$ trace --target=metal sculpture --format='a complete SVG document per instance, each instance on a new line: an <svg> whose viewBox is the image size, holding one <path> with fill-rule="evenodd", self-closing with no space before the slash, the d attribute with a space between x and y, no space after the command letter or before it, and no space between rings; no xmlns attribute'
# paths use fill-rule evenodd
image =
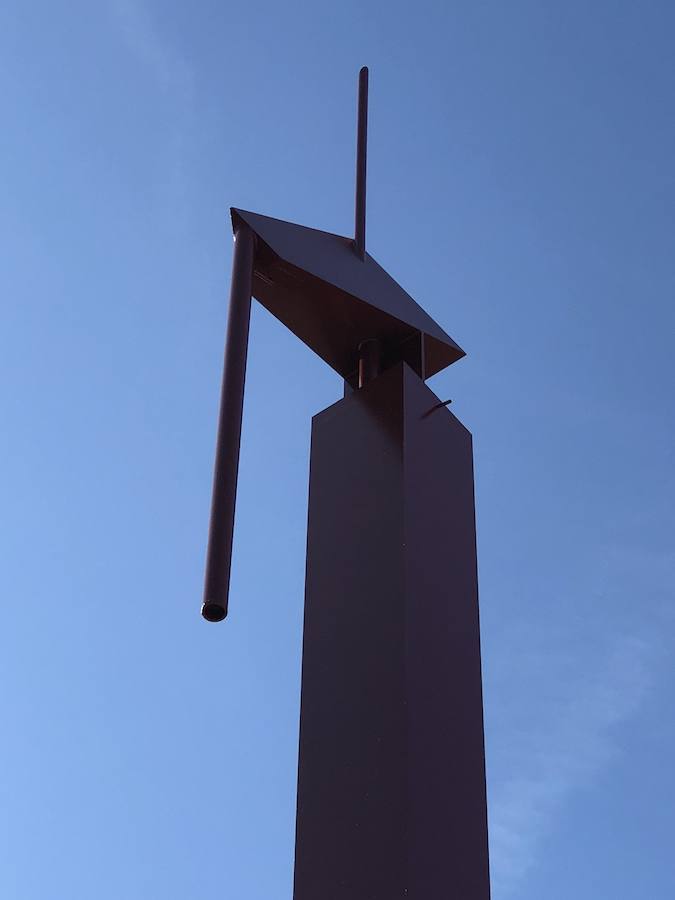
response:
<svg viewBox="0 0 675 900"><path fill-rule="evenodd" d="M250 307L252 295L345 379L345 397L313 418L312 429L295 864L294 900L392 898L487 900L489 893L485 778L471 435L424 383L426 379L462 357L464 352L365 250L368 69L359 75L355 232L354 240L232 208L235 244L202 616L220 622L227 613Z"/></svg>

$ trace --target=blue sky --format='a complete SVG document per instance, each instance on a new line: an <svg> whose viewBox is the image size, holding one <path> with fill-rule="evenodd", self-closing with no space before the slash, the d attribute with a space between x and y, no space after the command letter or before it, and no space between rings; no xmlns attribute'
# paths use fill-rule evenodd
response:
<svg viewBox="0 0 675 900"><path fill-rule="evenodd" d="M2 539L0 896L16 900L211 900L290 900L310 416L340 397L340 379L260 307L253 312L230 617L210 627L199 616L231 249L227 207L236 205L345 234L352 226L356 75L361 64L371 66L368 248L468 352L468 357L430 382L474 433L493 900L670 898L675 891L675 779L673 393L675 154L673 5L666 2L299 3L127 0L57 3L9 0L0 11L1 307Z"/></svg>

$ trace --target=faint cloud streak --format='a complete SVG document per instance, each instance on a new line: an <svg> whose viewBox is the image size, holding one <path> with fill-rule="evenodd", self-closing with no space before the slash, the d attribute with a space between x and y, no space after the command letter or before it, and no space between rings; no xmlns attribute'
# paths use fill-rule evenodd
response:
<svg viewBox="0 0 675 900"><path fill-rule="evenodd" d="M490 839L493 888L496 897L511 896L534 865L541 842L554 826L556 816L570 794L588 784L612 759L619 748L620 738L615 729L635 714L650 685L650 642L634 636L622 635L615 637L597 667L578 667L576 677L566 680L566 691L552 702L544 723L514 730L509 734L502 749L512 760L508 777L494 786L490 799ZM537 672L532 668L531 677L546 677L551 667L550 655L541 655Z"/></svg>
<svg viewBox="0 0 675 900"><path fill-rule="evenodd" d="M112 9L128 48L147 69L161 90L174 96L187 103L193 95L193 77L191 69L182 57L162 38L159 30L151 18L144 4L135 0L113 0Z"/></svg>
<svg viewBox="0 0 675 900"><path fill-rule="evenodd" d="M187 220L192 206L188 158L190 137L193 133L192 122L195 91L193 69L165 37L141 0L111 0L111 12L126 49L147 72L151 81L162 97L162 103L157 109L165 108L164 123L158 142L156 178L164 211L163 219L171 229L178 228L179 233Z"/></svg>

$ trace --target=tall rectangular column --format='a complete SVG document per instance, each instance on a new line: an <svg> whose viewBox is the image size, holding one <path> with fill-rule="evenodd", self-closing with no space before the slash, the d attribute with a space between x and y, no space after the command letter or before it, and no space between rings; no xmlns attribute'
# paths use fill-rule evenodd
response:
<svg viewBox="0 0 675 900"><path fill-rule="evenodd" d="M294 900L489 900L486 800L471 435L409 367L401 363L313 418L312 434L298 788Z"/></svg>

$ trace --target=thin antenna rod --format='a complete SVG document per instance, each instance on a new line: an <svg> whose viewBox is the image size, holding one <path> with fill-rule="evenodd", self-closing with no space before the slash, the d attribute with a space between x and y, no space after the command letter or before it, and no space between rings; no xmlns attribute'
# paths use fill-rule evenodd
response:
<svg viewBox="0 0 675 900"><path fill-rule="evenodd" d="M362 67L359 74L358 109L357 141L356 180L355 216L355 235L354 244L356 252L361 260L365 260L366 212L366 178L367 144L368 92L368 67Z"/></svg>

